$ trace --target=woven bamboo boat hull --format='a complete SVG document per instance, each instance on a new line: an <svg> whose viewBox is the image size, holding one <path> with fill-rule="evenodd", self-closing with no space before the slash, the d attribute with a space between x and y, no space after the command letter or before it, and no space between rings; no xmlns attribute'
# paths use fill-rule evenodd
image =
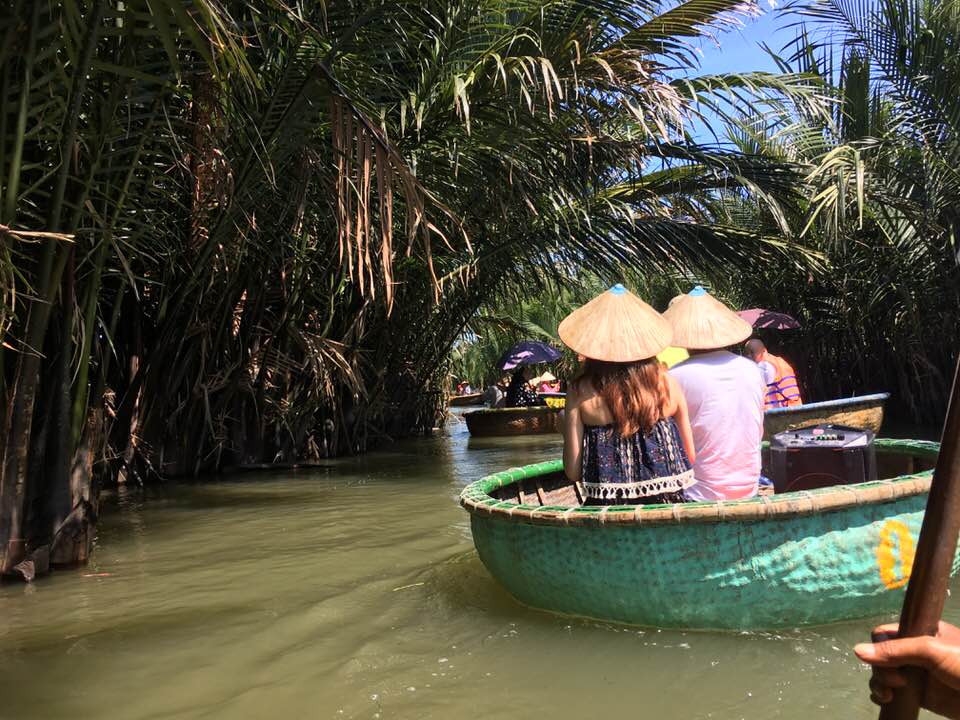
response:
<svg viewBox="0 0 960 720"><path fill-rule="evenodd" d="M473 393L471 394L450 396L448 403L450 407L461 407L466 406L479 405L483 403L483 393Z"/></svg>
<svg viewBox="0 0 960 720"><path fill-rule="evenodd" d="M562 476L562 461L553 461L497 473L469 485L461 494L461 503L470 514L473 537L480 558L493 576L522 603L545 610L629 624L696 629L768 629L825 623L893 613L900 607L910 570L939 444L924 441L878 440L878 468L888 480L730 502L598 508L580 506L581 492Z"/></svg>
<svg viewBox="0 0 960 720"><path fill-rule="evenodd" d="M556 433L559 428L558 424L561 408L539 406L535 407L476 410L464 415L470 434L477 437L496 436L506 436Z"/></svg>
<svg viewBox="0 0 960 720"><path fill-rule="evenodd" d="M884 403L889 397L888 393L877 394L806 404L800 406L767 410L764 415L764 439L769 440L778 433L825 423L835 424L870 430L879 433L884 414Z"/></svg>

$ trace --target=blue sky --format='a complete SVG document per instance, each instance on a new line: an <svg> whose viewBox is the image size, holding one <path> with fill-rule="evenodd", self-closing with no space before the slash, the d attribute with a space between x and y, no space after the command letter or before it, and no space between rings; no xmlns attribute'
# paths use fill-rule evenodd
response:
<svg viewBox="0 0 960 720"><path fill-rule="evenodd" d="M702 43L703 61L701 72L707 73L761 71L776 71L775 65L759 46L759 42L764 42L777 52L784 44L793 38L793 31L780 29L785 24L783 14L776 10L771 10L764 1L765 9L760 17L746 20L743 28L723 33L717 37L719 44L710 41Z"/></svg>
<svg viewBox="0 0 960 720"><path fill-rule="evenodd" d="M783 27L789 23L783 12L769 7L768 0L760 0L764 10L759 17L743 19L744 27L717 35L716 41L701 41L700 46L702 53L702 64L698 74L710 74L730 72L753 72L758 71L777 72L777 67L765 51L760 47L760 43L765 43L776 52L780 52L781 47L795 38L795 30ZM714 139L701 123L696 123L691 131L696 139L710 144ZM718 125L714 128L720 135L722 128Z"/></svg>

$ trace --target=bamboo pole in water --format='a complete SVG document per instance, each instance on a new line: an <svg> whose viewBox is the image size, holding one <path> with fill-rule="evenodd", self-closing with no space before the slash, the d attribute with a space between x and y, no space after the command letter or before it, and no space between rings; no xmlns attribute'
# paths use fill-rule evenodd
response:
<svg viewBox="0 0 960 720"><path fill-rule="evenodd" d="M951 569L960 532L960 359L958 359L947 415L941 440L941 447L934 473L913 566L900 617L899 637L911 637L936 634L947 592ZM879 716L880 720L917 720L927 674L919 668L907 668L908 686L895 691L892 703L882 706Z"/></svg>

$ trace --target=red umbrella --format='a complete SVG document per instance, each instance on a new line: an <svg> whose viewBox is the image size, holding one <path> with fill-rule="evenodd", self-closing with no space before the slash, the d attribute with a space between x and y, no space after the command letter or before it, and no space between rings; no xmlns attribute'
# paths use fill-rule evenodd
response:
<svg viewBox="0 0 960 720"><path fill-rule="evenodd" d="M754 328L773 329L779 330L790 329L797 329L801 327L800 323L795 319L787 314L761 308L753 308L737 312L738 316L750 323Z"/></svg>

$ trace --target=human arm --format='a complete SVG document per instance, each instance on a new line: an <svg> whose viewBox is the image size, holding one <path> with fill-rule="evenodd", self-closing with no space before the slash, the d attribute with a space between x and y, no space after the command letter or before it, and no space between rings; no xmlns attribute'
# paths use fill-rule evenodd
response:
<svg viewBox="0 0 960 720"><path fill-rule="evenodd" d="M908 680L902 671L903 666L923 667L928 674L922 699L922 705L933 712L948 718L960 719L960 629L947 623L941 622L936 636L926 636L897 639L898 625L880 625L873 632L873 643L863 643L855 646L854 651L861 660L873 666L873 674L870 682L871 698L878 706L892 702L894 690L905 686Z"/></svg>
<svg viewBox="0 0 960 720"><path fill-rule="evenodd" d="M581 399L576 384L572 384L568 390L564 412L564 442L563 459L565 475L570 480L577 483L581 478L582 472L581 459L584 431L579 404Z"/></svg>
<svg viewBox="0 0 960 720"><path fill-rule="evenodd" d="M694 463L696 459L696 452L694 444L692 428L685 396L679 383L674 377L668 374L668 385L671 397L671 404L675 407L674 418L682 442L690 463Z"/></svg>

